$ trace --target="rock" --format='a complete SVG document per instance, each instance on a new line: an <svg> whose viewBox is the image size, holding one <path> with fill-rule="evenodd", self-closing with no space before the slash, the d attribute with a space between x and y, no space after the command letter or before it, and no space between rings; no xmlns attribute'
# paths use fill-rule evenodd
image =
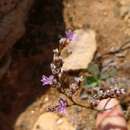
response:
<svg viewBox="0 0 130 130"><path fill-rule="evenodd" d="M95 32L92 30L88 30L78 29L80 30L75 30L74 34L75 33L77 35L77 39L73 41L73 40L64 48L63 49L61 53L62 53L62 55L65 50L71 53L70 54L70 55L66 56L68 57L61 56L63 57L63 65L61 69L62 69L62 71L76 70L85 69L86 69L93 58L94 54L96 50L96 45Z"/></svg>
<svg viewBox="0 0 130 130"><path fill-rule="evenodd" d="M58 116L56 113L48 112L47 113L43 113L38 119L34 125L34 128L31 130L75 130L75 128L71 125L67 119L68 118Z"/></svg>
<svg viewBox="0 0 130 130"><path fill-rule="evenodd" d="M50 90L40 98L37 99L34 103L29 106L28 107L25 111L20 114L16 121L14 129L17 130L32 130L34 124L40 116L41 114L46 112L49 106L51 106L55 105L55 104L57 101L59 97L60 96L58 91L55 89L50 89Z"/></svg>
<svg viewBox="0 0 130 130"><path fill-rule="evenodd" d="M1 18L2 16L7 14L17 6L18 2L18 0L1 0L0 3L0 14Z"/></svg>
<svg viewBox="0 0 130 130"><path fill-rule="evenodd" d="M10 52L13 46L17 41L19 39L22 37L25 31L25 27L24 23L25 23L28 11L30 8L33 2L33 0L21 0L23 1L17 0L0 0L0 64L1 62L2 66L0 66L0 80L2 77L7 71L10 65L11 61L11 57ZM6 58L6 62L5 60Z"/></svg>
<svg viewBox="0 0 130 130"><path fill-rule="evenodd" d="M118 0L120 4L121 5L125 5L130 4L130 0Z"/></svg>
<svg viewBox="0 0 130 130"><path fill-rule="evenodd" d="M24 22L25 24L27 14L32 4L33 0L1 0L0 3L0 59L8 52L9 52L18 39L20 39L24 33L25 31L25 27Z"/></svg>
<svg viewBox="0 0 130 130"><path fill-rule="evenodd" d="M99 1L93 0L95 1L89 0L75 0L67 1L69 0L64 0L64 13L65 25L69 28L73 27L76 28L84 27L88 26L94 29L97 33L97 44L99 51L103 54L110 51L112 49L110 48L115 48L123 44L123 40L124 41L128 38L126 34L124 29L126 25L125 24L120 17L116 16L115 17L115 8L117 8L118 4L118 2L117 1L109 0L104 0L106 1L100 0ZM118 11L120 10L116 11L116 12L120 12ZM66 6L69 5L71 6ZM119 1L121 0L117 0Z"/></svg>
<svg viewBox="0 0 130 130"><path fill-rule="evenodd" d="M127 124L125 119L124 114L119 102L116 98L106 98L108 99L104 99L100 101L96 108L97 110L102 111L98 113L96 120L96 129L98 129L103 130L108 128L109 130L114 129L118 129L122 130L125 129L127 130Z"/></svg>
<svg viewBox="0 0 130 130"><path fill-rule="evenodd" d="M12 59L12 57L10 55L10 53L8 54L3 57L2 57L1 61L0 70L0 80L4 74L5 74L9 67L11 63Z"/></svg>
<svg viewBox="0 0 130 130"><path fill-rule="evenodd" d="M96 112L93 110L89 108L84 108L79 105L73 105L73 104L66 96L66 98L68 101L69 106L67 107L66 112L65 114L59 116L58 114L54 113L48 114L47 109L50 106L54 106L58 100L61 95L63 98L63 95L58 92L58 91L54 89L50 89L49 91L36 101L28 107L25 111L20 114L16 121L14 128L16 130L35 130L37 124L40 122L41 118L44 118L44 123L42 123L42 125L46 124L45 121L54 122L55 119L59 119L58 123L59 122L62 122L59 120L63 120L66 125L67 123L67 127L61 130L69 130L73 129L75 130L75 128L78 129L87 130L85 129L93 130L95 122L95 120ZM52 119L45 119L46 116L50 116L50 114ZM56 129L58 130L62 127L61 126L59 127L55 126L54 128L58 128ZM40 129L43 130L47 130L45 129ZM46 129L49 130L49 129L50 128ZM63 126L64 124L61 125ZM68 122L69 120L69 124Z"/></svg>
<svg viewBox="0 0 130 130"><path fill-rule="evenodd" d="M68 112L67 110L68 114L66 116L73 124L76 128L76 130L94 130L95 128L95 117L97 113L97 112L93 110L88 108L84 108L79 105L80 106L76 105L72 105L69 109L68 107Z"/></svg>

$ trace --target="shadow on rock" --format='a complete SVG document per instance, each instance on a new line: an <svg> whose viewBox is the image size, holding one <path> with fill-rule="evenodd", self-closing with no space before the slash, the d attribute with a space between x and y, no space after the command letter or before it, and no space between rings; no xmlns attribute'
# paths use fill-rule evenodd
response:
<svg viewBox="0 0 130 130"><path fill-rule="evenodd" d="M31 104L39 97L47 91L47 89L42 87L40 82L41 76L43 73L47 75L51 74L49 67L50 67L50 63L52 59L52 49L53 49L58 46L57 45L59 37L64 31L64 23L62 13L63 8L62 1L63 0L35 0L34 4L31 10L30 11L26 25L26 32L25 34L15 45L12 52L12 61L9 69L0 82L1 82L0 91L0 120L1 118L0 125L0 129L3 130L12 130L16 128L13 128L16 120L22 112L24 112L27 107ZM20 125L24 130L24 126Z"/></svg>

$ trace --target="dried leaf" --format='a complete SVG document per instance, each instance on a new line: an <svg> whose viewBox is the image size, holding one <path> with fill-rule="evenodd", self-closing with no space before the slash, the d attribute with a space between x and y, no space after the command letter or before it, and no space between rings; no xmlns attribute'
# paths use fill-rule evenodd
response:
<svg viewBox="0 0 130 130"><path fill-rule="evenodd" d="M76 70L85 69L86 69L93 58L93 56L96 50L96 45L95 32L92 30L87 30L79 29L74 32L77 36L76 40L72 41L64 48L63 49L61 52L61 57L63 58L63 62L62 71ZM66 54L66 51L67 51L69 55L63 55Z"/></svg>

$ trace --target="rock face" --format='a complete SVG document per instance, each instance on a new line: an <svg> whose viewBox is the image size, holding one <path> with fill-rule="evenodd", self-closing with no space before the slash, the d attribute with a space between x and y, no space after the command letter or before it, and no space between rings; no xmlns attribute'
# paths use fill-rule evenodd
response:
<svg viewBox="0 0 130 130"><path fill-rule="evenodd" d="M102 55L111 51L114 51L125 45L127 42L127 46L129 46L130 46L130 38L129 40L130 34L130 0L114 0L116 1L110 0L104 0L106 1L100 0L101 1L93 0L95 1L89 0L75 0L67 1L69 0L65 0L63 1L64 5L64 10L63 12L64 16L65 24L67 28L76 28L85 27L89 26L90 27L96 31L97 44L98 52ZM114 59L114 64L123 68L125 70L122 70L128 73L129 67L129 63L128 57L130 57L128 47L122 51L118 53L118 56L116 56L112 55L108 58L111 59L116 58L116 60ZM123 60L119 57L124 56Z"/></svg>
<svg viewBox="0 0 130 130"><path fill-rule="evenodd" d="M31 6L33 0L4 0L0 0L0 59L10 50L19 38L23 35L25 31L25 27L24 24L26 19L27 13Z"/></svg>
<svg viewBox="0 0 130 130"><path fill-rule="evenodd" d="M79 107L81 106L73 105L73 104L66 96L61 94L55 89L52 89L52 88L45 94L26 109L17 119L15 123L14 129L17 130L76 130L74 129L83 130L93 130L95 127L95 120L96 112L93 110L85 108ZM66 108L66 113L65 113L61 115L58 113L46 112L48 107L49 107L56 103L59 97L63 97L68 100L68 102L70 106Z"/></svg>
<svg viewBox="0 0 130 130"><path fill-rule="evenodd" d="M97 39L99 39L99 42L97 42L97 46L98 45L101 52L102 53L108 52L111 48L115 48L119 46L121 45L119 44L123 44L123 42L126 38L125 30L124 29L126 25L125 24L121 19L118 13L120 12L119 9L119 5L118 1L109 0L103 1L104 0L99 1L93 0L95 1L87 0L88 1L80 0L82 1L75 0L69 1L65 0L64 3L65 4L64 13L65 23L67 27L78 27L89 26L91 27L98 32L97 35ZM71 9L74 8L73 10Z"/></svg>
<svg viewBox="0 0 130 130"><path fill-rule="evenodd" d="M10 52L13 46L17 41L17 40L21 38L25 31L25 25L24 25L29 8L30 9L33 0L0 0L0 61L2 65L0 67L0 77L1 79L3 75L7 70L10 65L11 61L11 59Z"/></svg>

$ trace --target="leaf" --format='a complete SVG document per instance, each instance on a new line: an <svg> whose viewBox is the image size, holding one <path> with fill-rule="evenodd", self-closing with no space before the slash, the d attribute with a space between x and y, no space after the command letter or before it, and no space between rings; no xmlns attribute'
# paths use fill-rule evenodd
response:
<svg viewBox="0 0 130 130"><path fill-rule="evenodd" d="M92 74L92 75L97 77L100 73L99 66L96 64L93 63L89 64L88 68L88 72Z"/></svg>
<svg viewBox="0 0 130 130"><path fill-rule="evenodd" d="M103 79L107 79L113 77L117 75L117 69L114 67L112 67L103 72L101 72L100 78Z"/></svg>
<svg viewBox="0 0 130 130"><path fill-rule="evenodd" d="M63 65L61 69L63 71L75 70L86 69L93 58L97 46L96 45L95 32L92 30L87 30L79 29L73 32L75 33L77 37L76 40L72 41L74 40L70 41L70 42L61 52L61 56L63 60ZM68 52L69 56L64 55L64 53L65 55L67 50Z"/></svg>
<svg viewBox="0 0 130 130"><path fill-rule="evenodd" d="M83 86L86 87L95 87L99 85L100 84L100 80L98 78L91 76L90 77L86 77L83 83Z"/></svg>

